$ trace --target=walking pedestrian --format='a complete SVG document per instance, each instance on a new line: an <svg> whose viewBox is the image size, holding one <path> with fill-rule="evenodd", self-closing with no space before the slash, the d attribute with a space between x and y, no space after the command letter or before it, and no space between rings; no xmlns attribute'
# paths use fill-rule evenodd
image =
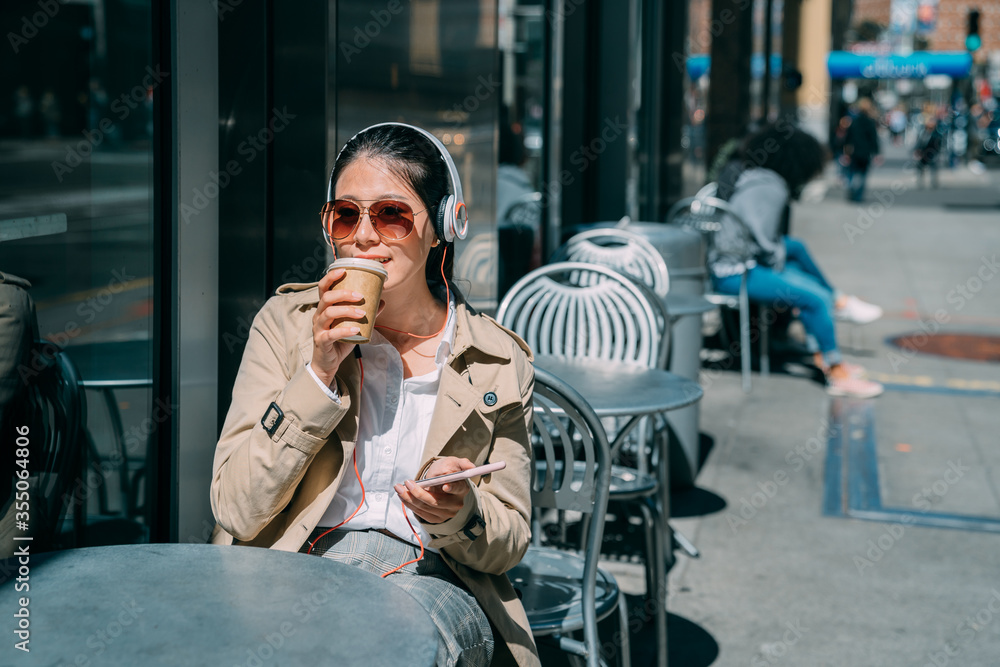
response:
<svg viewBox="0 0 1000 667"><path fill-rule="evenodd" d="M914 152L914 157L917 161L917 187L922 188L924 172L929 170L930 185L933 189L938 187L938 156L943 146L943 138L938 126L938 120L933 116L928 116L917 142Z"/></svg>
<svg viewBox="0 0 1000 667"><path fill-rule="evenodd" d="M907 118L905 113L901 107L897 107L889 112L889 127L892 137L894 145L899 145L902 143L904 134L907 126Z"/></svg>
<svg viewBox="0 0 1000 667"><path fill-rule="evenodd" d="M850 180L850 161L848 156L844 153L848 131L852 123L852 117L848 114L844 114L839 121L831 142L831 147L836 158L838 167L838 179L846 188L849 184Z"/></svg>
<svg viewBox="0 0 1000 667"><path fill-rule="evenodd" d="M873 116L875 111L872 101L868 98L861 98L858 103L858 113L848 129L844 148L849 164L848 199L857 202L863 201L868 170L873 163L880 164L880 148L876 125Z"/></svg>

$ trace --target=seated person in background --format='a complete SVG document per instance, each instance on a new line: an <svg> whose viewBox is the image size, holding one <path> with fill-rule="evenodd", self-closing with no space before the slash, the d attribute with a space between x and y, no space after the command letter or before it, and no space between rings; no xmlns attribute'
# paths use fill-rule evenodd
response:
<svg viewBox="0 0 1000 667"><path fill-rule="evenodd" d="M826 373L828 392L833 395L873 398L883 392L881 384L865 379L862 368L844 362L837 344L834 318L866 324L881 317L882 309L839 291L825 278L803 242L780 234L781 229L787 227L790 200L797 198L806 184L823 172L826 152L812 136L787 124L767 126L748 138L742 150L722 170L719 176L717 197L727 201L749 228L749 235L739 235L732 218L719 233L731 253L710 252L709 263L715 288L719 293L738 294L744 262L750 266L747 281L749 300L798 310L817 364Z"/></svg>
<svg viewBox="0 0 1000 667"><path fill-rule="evenodd" d="M345 272L334 268L317 283L282 285L254 319L215 456L210 498L217 523L213 544L241 544L308 553L346 563L383 576L413 596L428 613L438 629L437 665L539 665L526 614L506 574L523 556L529 544L533 368L530 352L521 340L491 320L470 310L451 282L455 230L442 209L450 193L461 199L457 173L444 147L413 126L389 123L369 127L348 141L337 158L330 180L330 200L322 209L323 228L338 257L376 260L388 271L371 343L361 346L341 340L358 333L362 295L332 286ZM424 489L412 481L472 468L487 462L506 462L506 468L488 476ZM337 600L349 611L353 600Z"/></svg>

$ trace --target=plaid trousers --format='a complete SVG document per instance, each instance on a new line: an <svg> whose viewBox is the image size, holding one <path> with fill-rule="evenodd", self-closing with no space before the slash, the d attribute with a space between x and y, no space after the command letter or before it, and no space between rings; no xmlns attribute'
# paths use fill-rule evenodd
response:
<svg viewBox="0 0 1000 667"><path fill-rule="evenodd" d="M436 663L438 667L488 667L491 663L494 647L494 639L489 621L476 600L438 554L425 550L424 556L419 562L409 565L385 578L407 592L427 611L438 630L439 642ZM373 530L356 531L336 530L316 540L327 528L317 527L299 551L303 553L308 552L310 544L315 543L312 554L349 564L379 575L419 556L419 548L403 541Z"/></svg>

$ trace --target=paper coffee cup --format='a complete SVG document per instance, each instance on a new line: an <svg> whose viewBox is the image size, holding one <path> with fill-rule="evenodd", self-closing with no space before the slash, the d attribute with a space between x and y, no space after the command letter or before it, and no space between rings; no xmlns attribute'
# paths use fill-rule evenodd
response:
<svg viewBox="0 0 1000 667"><path fill-rule="evenodd" d="M363 294L363 301L351 304L366 311L366 315L359 319L335 319L331 328L355 325L361 328L360 333L340 339L347 342L366 343L370 341L380 300L383 284L387 276L387 270L378 262L373 260L350 258L337 259L327 270L341 268L345 269L345 276L332 284L331 289L339 289L357 292Z"/></svg>

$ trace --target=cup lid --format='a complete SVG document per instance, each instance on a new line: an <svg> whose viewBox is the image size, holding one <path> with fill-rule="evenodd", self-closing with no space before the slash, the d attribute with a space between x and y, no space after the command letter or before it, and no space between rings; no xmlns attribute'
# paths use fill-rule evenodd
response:
<svg viewBox="0 0 1000 667"><path fill-rule="evenodd" d="M327 271L337 268L348 268L364 270L381 275L383 278L387 278L387 270L378 262L373 260L356 258L342 258L336 260L328 267Z"/></svg>

